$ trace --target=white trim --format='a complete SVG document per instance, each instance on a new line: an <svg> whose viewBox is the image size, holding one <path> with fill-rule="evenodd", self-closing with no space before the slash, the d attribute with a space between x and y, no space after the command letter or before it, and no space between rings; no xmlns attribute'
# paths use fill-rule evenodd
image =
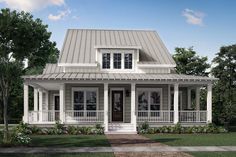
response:
<svg viewBox="0 0 236 157"><path fill-rule="evenodd" d="M115 121L113 122L112 119L112 91L122 91L123 92L123 123L125 122L125 99L126 101L125 96L125 88L110 88L110 96L109 100L110 98L110 103L108 104L111 104L109 109L110 113L109 115L110 117L110 121L111 123L117 122L117 123L122 122L122 121Z"/></svg>
<svg viewBox="0 0 236 157"><path fill-rule="evenodd" d="M119 46L105 45L95 45L94 48L97 49L142 49L142 47L140 46Z"/></svg>
<svg viewBox="0 0 236 157"><path fill-rule="evenodd" d="M96 63L58 63L58 66L69 67L96 67L99 65Z"/></svg>
<svg viewBox="0 0 236 157"><path fill-rule="evenodd" d="M143 64L137 63L137 67L142 68L175 68L176 66L176 64Z"/></svg>
<svg viewBox="0 0 236 157"><path fill-rule="evenodd" d="M87 111L86 106L87 105L86 100L86 91L96 91L96 111L98 110L99 104L99 96L98 87L73 87L71 88L72 94L72 99L71 104L72 102L72 109L70 110L74 111L74 92L77 91L83 91L84 93L84 110L81 110L81 112L83 111ZM89 111L91 111L90 109Z"/></svg>
<svg viewBox="0 0 236 157"><path fill-rule="evenodd" d="M140 111L138 109L138 92L140 91L144 91L148 92L148 110L146 110L144 111L148 111L148 113L153 110L150 110L150 92L152 92L156 91L160 92L160 110L158 111L161 111L163 107L163 97L162 93L163 89L161 88L137 88L136 91L137 92L136 95L136 102L137 106L136 107L136 111Z"/></svg>

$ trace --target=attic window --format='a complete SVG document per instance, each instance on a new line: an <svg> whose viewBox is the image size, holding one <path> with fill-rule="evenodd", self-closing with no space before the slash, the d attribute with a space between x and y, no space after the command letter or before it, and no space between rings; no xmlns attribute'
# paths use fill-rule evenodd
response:
<svg viewBox="0 0 236 157"><path fill-rule="evenodd" d="M110 69L110 53L103 53L102 58L102 65L103 69Z"/></svg>

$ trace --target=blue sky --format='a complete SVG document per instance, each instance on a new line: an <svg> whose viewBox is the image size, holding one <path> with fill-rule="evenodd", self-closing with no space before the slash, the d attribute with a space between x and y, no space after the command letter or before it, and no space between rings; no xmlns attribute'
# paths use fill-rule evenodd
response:
<svg viewBox="0 0 236 157"><path fill-rule="evenodd" d="M29 11L36 17L42 19L44 23L49 25L49 29L52 33L52 40L57 42L58 49L61 49L65 34L67 28L92 28L125 29L149 29L156 30L159 34L170 52L173 53L175 47L188 47L193 46L200 56L208 56L210 61L223 45L236 44L236 8L235 10L236 0L0 0L0 8L9 7L13 9Z"/></svg>

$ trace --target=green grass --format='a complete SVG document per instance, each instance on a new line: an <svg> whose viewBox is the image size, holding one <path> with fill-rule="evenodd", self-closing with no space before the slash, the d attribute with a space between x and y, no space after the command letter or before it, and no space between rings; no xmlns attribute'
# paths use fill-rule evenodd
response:
<svg viewBox="0 0 236 157"><path fill-rule="evenodd" d="M114 154L112 153L79 153L75 154L0 154L1 157L114 157Z"/></svg>
<svg viewBox="0 0 236 157"><path fill-rule="evenodd" d="M158 142L173 146L236 146L236 132L232 133L228 133L214 134L151 134L145 135L145 136Z"/></svg>
<svg viewBox="0 0 236 157"><path fill-rule="evenodd" d="M33 135L35 136L30 136L32 139L30 146L37 147L78 147L93 147L106 146L110 146L110 145L105 135Z"/></svg>
<svg viewBox="0 0 236 157"><path fill-rule="evenodd" d="M190 152L192 153L187 152L190 154L194 156L195 157L235 157L236 156L236 152Z"/></svg>

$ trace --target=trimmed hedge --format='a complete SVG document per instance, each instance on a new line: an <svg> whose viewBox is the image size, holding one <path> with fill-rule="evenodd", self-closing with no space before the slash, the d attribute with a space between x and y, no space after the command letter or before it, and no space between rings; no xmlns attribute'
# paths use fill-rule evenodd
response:
<svg viewBox="0 0 236 157"><path fill-rule="evenodd" d="M224 133L228 131L223 127L217 126L213 124L209 124L204 126L193 126L189 127L181 126L181 124L179 123L174 126L170 126L154 127L149 127L149 124L146 122L142 124L138 127L138 133L141 134L149 134L164 133L168 133L185 134L202 133Z"/></svg>

